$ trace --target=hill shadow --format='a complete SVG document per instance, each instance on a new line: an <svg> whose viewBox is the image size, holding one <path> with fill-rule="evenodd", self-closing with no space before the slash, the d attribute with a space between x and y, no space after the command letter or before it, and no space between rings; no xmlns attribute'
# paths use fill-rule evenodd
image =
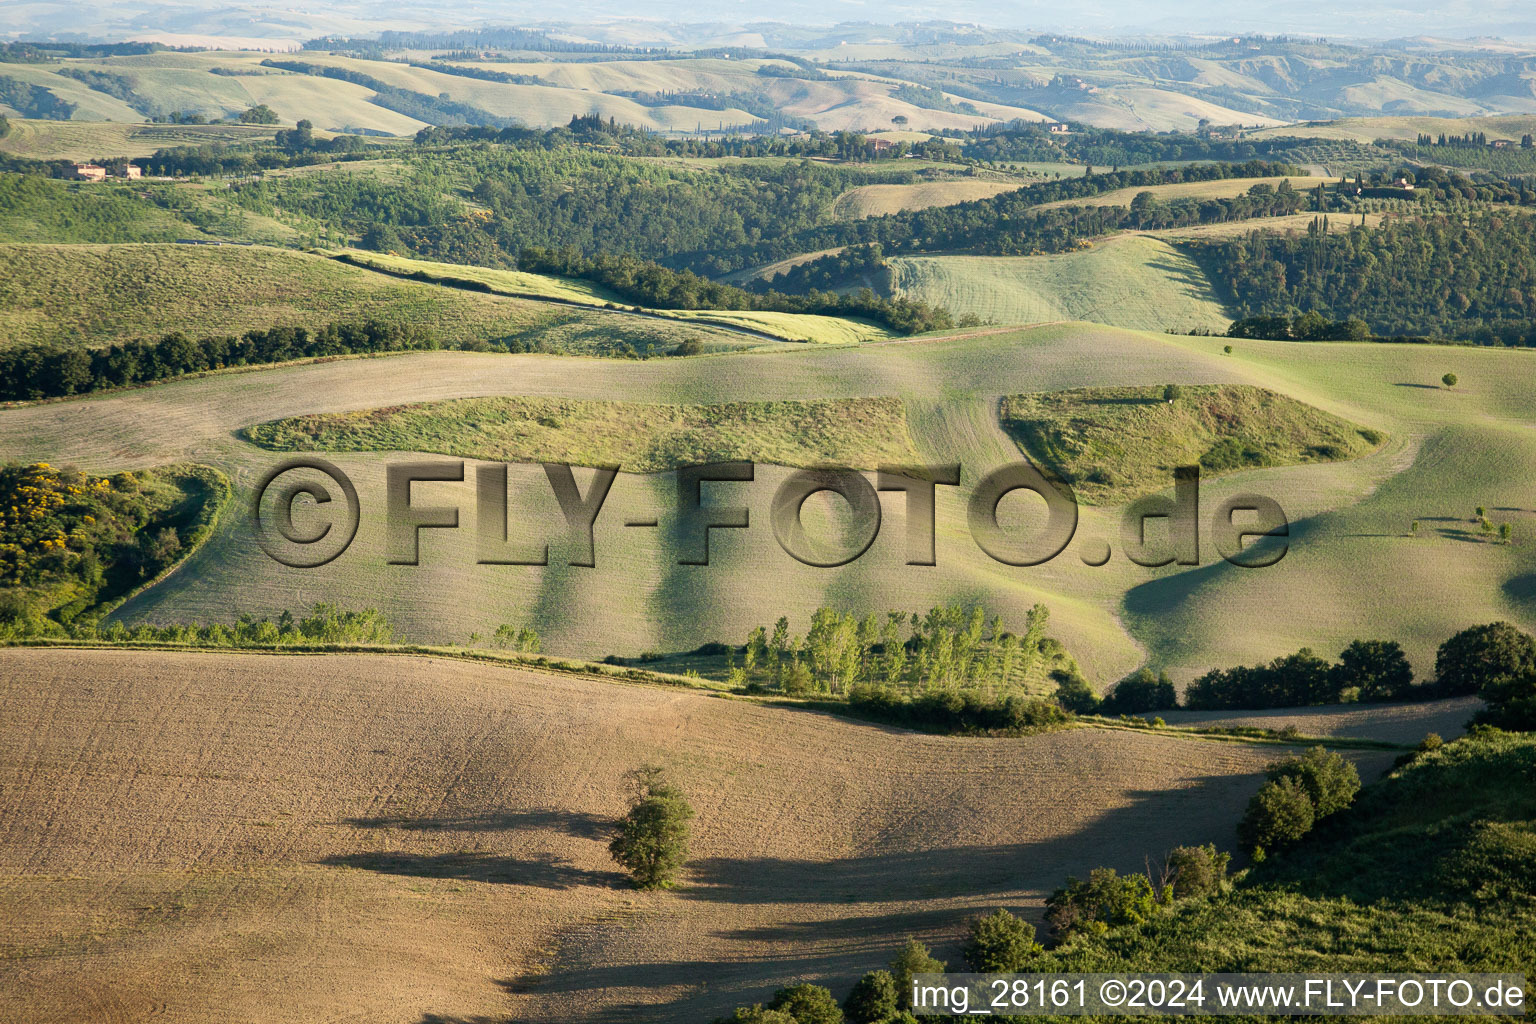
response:
<svg viewBox="0 0 1536 1024"><path fill-rule="evenodd" d="M424 854L401 851L384 851L333 855L316 862L323 865L345 867L381 873L426 878L448 878L469 881L529 886L554 889L566 889L582 886L613 887L627 883L627 876L617 871L595 871L576 867L568 861L550 854L523 858L501 855L486 851L470 851L436 854Z"/></svg>
<svg viewBox="0 0 1536 1024"><path fill-rule="evenodd" d="M741 927L718 926L678 948L697 957L622 964L557 966L525 989L529 999L559 1007L563 996L606 990L650 995L590 1012L583 1020L600 1024L642 1024L709 1019L737 1005L766 1001L776 988L801 980L827 985L840 996L862 973L885 965L909 936L932 944L936 956L961 969L958 945L966 919L983 907L1004 906L1039 923L1041 908L1024 903L1102 865L1130 873L1159 862L1172 846L1214 842L1229 850L1235 846L1233 830L1244 802L1264 779L1260 769L1249 772L1197 777L1182 789L1128 791L1125 805L1096 815L1074 831L1026 842L882 852L831 860L766 857L713 857L692 862L673 897L681 901L758 908L743 915ZM1164 835L1149 834L1150 821L1179 823ZM591 935L584 936L585 955L592 955ZM685 907L677 920L680 927L689 919ZM1276 760L1288 751L1275 748ZM853 913L838 913L840 903Z"/></svg>

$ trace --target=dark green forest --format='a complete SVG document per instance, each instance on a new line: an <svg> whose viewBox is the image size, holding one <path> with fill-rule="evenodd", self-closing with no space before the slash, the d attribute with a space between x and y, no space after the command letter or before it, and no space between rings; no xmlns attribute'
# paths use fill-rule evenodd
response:
<svg viewBox="0 0 1536 1024"><path fill-rule="evenodd" d="M1466 214L1392 217L1379 228L1355 227L1345 233L1325 233L1320 222L1305 234L1293 236L1262 233L1195 246L1198 256L1240 317L1272 316L1314 311L1331 320L1362 319L1376 335L1430 334L1487 344L1536 345L1536 234L1530 214L1518 211L1475 210Z"/></svg>

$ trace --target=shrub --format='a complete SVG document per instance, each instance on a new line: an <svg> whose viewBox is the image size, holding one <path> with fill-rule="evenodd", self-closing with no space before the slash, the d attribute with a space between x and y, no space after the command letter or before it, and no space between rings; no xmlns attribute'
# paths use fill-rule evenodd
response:
<svg viewBox="0 0 1536 1024"><path fill-rule="evenodd" d="M1046 904L1046 919L1058 940L1077 934L1101 934L1110 928L1143 923L1157 912L1159 899L1149 877L1143 874L1121 876L1112 868L1099 868L1091 871L1087 880L1069 877L1067 884L1049 897Z"/></svg>
<svg viewBox="0 0 1536 1024"><path fill-rule="evenodd" d="M1177 692L1165 672L1155 678L1147 667L1143 667L1116 685L1103 701L1100 708L1101 712L1108 715L1137 714L1152 711L1178 708Z"/></svg>
<svg viewBox="0 0 1536 1024"><path fill-rule="evenodd" d="M713 1024L797 1024L796 1018L784 1011L764 1008L760 1003L753 1006L738 1008L729 1016L717 1018Z"/></svg>
<svg viewBox="0 0 1536 1024"><path fill-rule="evenodd" d="M1405 696L1413 685L1413 671L1400 645L1396 641L1356 640L1342 651L1336 670L1338 691L1356 687L1361 701L1386 701Z"/></svg>
<svg viewBox="0 0 1536 1024"><path fill-rule="evenodd" d="M1455 387L1459 381L1458 376L1453 372L1448 372L1440 378L1445 387L1449 389Z"/></svg>
<svg viewBox="0 0 1536 1024"><path fill-rule="evenodd" d="M1100 700L1083 677L1075 668L1071 670L1056 669L1052 673L1052 677L1058 684L1054 697L1057 703L1066 711L1076 714L1092 714L1100 708Z"/></svg>
<svg viewBox="0 0 1536 1024"><path fill-rule="evenodd" d="M1488 694L1497 691L1506 681L1536 670L1536 640L1509 623L1503 621L1469 628L1454 635L1438 648L1436 663L1437 683L1442 693L1449 695Z"/></svg>
<svg viewBox="0 0 1536 1024"><path fill-rule="evenodd" d="M1516 676L1505 677L1485 687L1482 693L1489 706L1475 717L1477 722L1512 731L1536 731L1536 669Z"/></svg>
<svg viewBox="0 0 1536 1024"><path fill-rule="evenodd" d="M766 1008L786 1013L798 1024L843 1024L844 1018L843 1012L830 991L823 987L807 983L802 983L779 990Z"/></svg>
<svg viewBox="0 0 1536 1024"><path fill-rule="evenodd" d="M913 976L918 974L946 972L946 964L932 957L928 948L916 940L909 940L890 964L890 970L896 984L898 1003L902 1010L910 1009L911 1004L910 997Z"/></svg>
<svg viewBox="0 0 1536 1024"><path fill-rule="evenodd" d="M501 624L495 631L493 639L497 647L528 653L538 653L541 648L541 641L536 631L528 627L519 628L509 624ZM610 664L623 664L623 659L618 659Z"/></svg>
<svg viewBox="0 0 1536 1024"><path fill-rule="evenodd" d="M1035 941L1035 928L1027 922L1021 920L1005 909L999 908L992 914L975 918L971 921L969 939L964 948L963 955L971 970L980 973L1010 973L1024 971L1044 948Z"/></svg>
<svg viewBox="0 0 1536 1024"><path fill-rule="evenodd" d="M1240 840L1255 859L1262 859L1268 851L1298 840L1312 828L1316 817L1314 806L1305 789L1293 777L1267 782L1252 798L1238 828Z"/></svg>
<svg viewBox="0 0 1536 1024"><path fill-rule="evenodd" d="M681 790L667 780L659 767L646 766L629 773L626 777L637 790L630 811L618 824L618 831L608 847L613 858L630 872L637 886L642 889L669 888L678 872L686 861L688 850L689 822L695 815Z"/></svg>
<svg viewBox="0 0 1536 1024"><path fill-rule="evenodd" d="M1313 746L1302 757L1288 759L1271 766L1267 773L1270 780L1292 779L1302 787L1312 802L1316 819L1321 819L1348 806L1360 789L1360 779L1355 766L1335 752L1329 752L1321 746Z"/></svg>
<svg viewBox="0 0 1536 1024"><path fill-rule="evenodd" d="M898 993L895 979L889 971L877 970L865 974L855 985L843 1004L844 1018L852 1024L881 1024L899 1012Z"/></svg>
<svg viewBox="0 0 1536 1024"><path fill-rule="evenodd" d="M1180 899L1219 894L1228 886L1227 871L1230 855L1217 850L1213 843L1198 847L1179 847L1170 852L1165 861L1164 876L1174 898Z"/></svg>

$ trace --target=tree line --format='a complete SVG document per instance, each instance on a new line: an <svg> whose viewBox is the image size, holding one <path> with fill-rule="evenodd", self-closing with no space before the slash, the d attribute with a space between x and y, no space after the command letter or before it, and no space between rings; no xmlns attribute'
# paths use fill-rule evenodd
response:
<svg viewBox="0 0 1536 1024"><path fill-rule="evenodd" d="M444 95L435 96L394 86L365 73L353 69L291 60L269 59L261 61L262 66L303 74L326 77L362 86L374 92L370 101L380 106L419 120L448 124L471 124L504 127L517 123L515 119L493 114L471 104L453 100Z"/></svg>
<svg viewBox="0 0 1536 1024"><path fill-rule="evenodd" d="M1067 162L1102 167L1192 161L1244 162L1258 159L1286 161L1293 149L1312 140L1283 137L1231 140L1178 132L1155 134L1129 132L1074 123L1069 133L1054 133L1043 123L1015 121L980 127L966 133L950 129L943 134L959 137L964 157L995 163L1018 162Z"/></svg>
<svg viewBox="0 0 1536 1024"><path fill-rule="evenodd" d="M1254 162L1243 164L1198 165L1185 168L1121 171L1039 183L984 199L843 222L821 222L806 228L763 236L762 240L730 249L688 252L662 260L668 264L712 276L823 249L878 242L889 253L963 250L1002 255L1068 251L1090 237L1122 230L1173 227L1291 214L1303 208L1308 200L1288 186L1257 186L1246 195L1225 199L1180 199L1161 201L1149 190L1128 207L1067 205L1040 210L1036 207L1123 189L1240 177L1264 177L1299 173L1296 168Z"/></svg>
<svg viewBox="0 0 1536 1024"><path fill-rule="evenodd" d="M1022 633L1008 631L1000 614L989 618L983 606L935 606L925 614L894 611L862 617L824 606L813 613L806 633L797 637L790 632L788 617L780 617L771 631L759 625L748 635L740 667L732 665L731 680L736 686L773 688L794 696L813 694L846 695L861 685L909 696L938 692L973 692L993 695L1017 687L1039 660L1061 656L1060 644L1044 635L1050 611L1039 603L1029 610Z"/></svg>
<svg viewBox="0 0 1536 1024"><path fill-rule="evenodd" d="M30 400L87 393L108 388L156 382L183 375L237 366L268 364L303 358L437 348L439 341L416 325L368 321L354 324L332 324L315 331L302 327L276 327L249 331L239 336L222 335L193 338L176 331L155 340L131 340L93 349L40 346L0 350L0 400Z"/></svg>
<svg viewBox="0 0 1536 1024"><path fill-rule="evenodd" d="M678 271L633 257L605 254L584 257L574 247L555 250L528 248L519 253L517 264L521 270L586 280L601 285L632 302L653 308L699 310L757 310L863 318L878 322L898 333L907 335L951 328L955 324L947 310L909 299L881 297L868 287L851 294L811 290L804 294L787 294L775 291L760 293L708 280L687 271Z"/></svg>

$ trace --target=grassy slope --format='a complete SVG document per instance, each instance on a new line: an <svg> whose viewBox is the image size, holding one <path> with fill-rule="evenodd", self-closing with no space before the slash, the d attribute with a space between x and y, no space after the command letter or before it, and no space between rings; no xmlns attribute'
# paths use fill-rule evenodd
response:
<svg viewBox="0 0 1536 1024"><path fill-rule="evenodd" d="M840 219L857 219L946 205L987 198L1023 187L1023 183L958 179L956 180L905 185L883 184L860 186L840 195L833 206L834 216Z"/></svg>
<svg viewBox="0 0 1536 1024"><path fill-rule="evenodd" d="M349 1014L369 1020L700 1021L803 976L845 989L872 962L887 960L908 933L946 943L970 912L1000 903L1038 908L1045 893L1085 862L1133 870L1178 842L1225 841L1260 771L1280 749L1120 731L1078 728L1018 740L926 736L684 690L631 686L419 657L0 650L0 883L0 984L41 1024L151 1015L175 1024L298 1023ZM623 773L645 762L667 765L696 806L690 866L678 891L642 895L625 886L606 853L606 825L624 811ZM1368 772L1390 755L1362 753Z"/></svg>
<svg viewBox="0 0 1536 1024"><path fill-rule="evenodd" d="M269 140L278 129L264 126L228 124L212 125L130 124L110 122L59 121L11 119L12 131L0 140L0 151L39 160L56 159L86 160L106 156L147 157L160 148L214 144L240 144Z"/></svg>
<svg viewBox="0 0 1536 1024"><path fill-rule="evenodd" d="M593 114L656 130L693 130L697 125L748 124L754 117L740 108L717 110L681 105L646 106L613 91L746 91L828 130L888 126L895 115L906 114L915 128L969 127L1015 116L1039 119L1033 111L987 104L990 118L928 110L891 98L892 85L852 78L834 83L760 77L753 73L758 62L702 61L519 65L519 73L541 75L549 85L520 85L494 82L387 62L361 60L322 52L301 52L285 58L357 70L394 86L433 96L445 93L452 99L538 127L565 124L572 115ZM371 103L371 89L328 78L260 69L265 53L221 51L213 53L159 54L66 62L81 69L104 71L132 79L137 93L168 109L188 109L216 117L239 111L256 102L268 103L287 122L307 117L323 128L362 127L403 135L412 133L422 122ZM128 105L46 69L18 65L18 74L80 105L77 118L96 120L135 121L144 119ZM243 68L257 73L235 76L210 75L213 67Z"/></svg>
<svg viewBox="0 0 1536 1024"><path fill-rule="evenodd" d="M577 364L547 357L441 353L296 367L160 386L128 394L0 412L0 457L72 461L92 471L191 459L220 466L235 480L237 508L274 457L234 438L238 428L291 416L495 394L690 404L896 396L904 400L912 441L926 462L962 461L965 487L938 489L939 567L905 567L903 506L888 495L880 537L860 560L833 571L800 567L778 548L766 519L773 491L786 471L759 465L756 483L710 485L713 502L751 506L752 529L714 532L708 569L678 566L679 544L671 532L625 530L624 519L671 513L677 501L672 477L620 475L597 526L601 573L567 568L558 545L563 523L539 467L513 469L513 516L555 544L549 568L492 570L474 565L473 484L432 487L462 510L460 531L428 531L418 569L386 566L382 517L369 515L349 553L320 571L281 570L255 547L243 517L231 516L189 569L122 609L124 618L166 620L226 616L236 593L242 610L279 611L300 595L384 606L409 639L461 640L505 621L530 621L555 652L593 656L690 648L790 614L799 630L817 604L833 603L862 612L982 599L1016 625L1034 600L1050 603L1051 626L1097 683L1108 683L1147 656L1182 680L1213 667L1264 660L1308 644L1331 656L1356 636L1401 639L1420 673L1431 671L1435 646L1460 627L1501 618L1536 627L1536 440L1531 434L1530 353L1518 351L1240 341L1224 356L1223 341L1072 324L858 348L803 348L780 357ZM1388 435L1383 451L1351 461L1252 470L1205 482L1205 515L1230 493L1256 492L1276 498L1292 521L1292 553L1272 569L1244 570L1209 561L1195 569L1142 570L1119 556L1097 570L1081 564L1079 548L1119 534L1118 511L1085 506L1074 543L1058 560L1028 569L1005 567L980 553L967 533L965 499L981 472L1019 457L996 417L1001 395L1082 387L1170 383L1259 385ZM365 503L382 501L386 453L356 453L333 458L354 478ZM1480 503L1515 526L1517 544L1483 544L1465 522ZM1462 378L1454 392L1436 386L1448 369ZM1415 518L1425 525L1415 540L1407 532Z"/></svg>
<svg viewBox="0 0 1536 1024"><path fill-rule="evenodd" d="M304 417L251 427L246 435L263 446L277 451L419 451L519 463L556 462L585 466L620 465L629 473L654 473L687 465L743 459L785 466L843 465L870 470L882 464L911 464L919 458L908 435L904 409L896 399L855 399L839 401L750 403L703 406L502 397L463 400L352 413Z"/></svg>
<svg viewBox="0 0 1536 1024"><path fill-rule="evenodd" d="M1458 135L1485 131L1489 138L1511 138L1517 143L1522 135L1536 130L1536 116L1521 114L1517 115L1452 118L1417 116L1396 116L1372 118L1349 118L1328 122L1291 125L1266 129L1254 134L1266 136L1285 136L1347 139L1368 143L1380 138L1414 141L1420 133Z"/></svg>
<svg viewBox="0 0 1536 1024"><path fill-rule="evenodd" d="M892 258L893 286L896 295L948 308L956 316L972 313L989 322L1010 323L1083 320L1148 330L1202 328L1221 330L1229 322L1203 270L1175 247L1158 239L1135 235L1111 238L1086 251L1056 256L1022 257L942 256Z"/></svg>
<svg viewBox="0 0 1536 1024"><path fill-rule="evenodd" d="M1157 921L1140 931L1061 950L1043 970L1258 971L1368 971L1525 972L1536 953L1536 878L1531 869L1536 840L1536 736L1508 734L1485 738L1465 738L1420 759L1364 792L1356 803L1294 849L1265 864L1235 893Z"/></svg>
<svg viewBox="0 0 1536 1024"><path fill-rule="evenodd" d="M348 251L347 258L362 265L378 267L393 273L421 274L431 278L477 282L500 294L553 299L563 302L593 306L616 305L639 310L615 294L589 282L516 271L416 260L390 254ZM834 344L851 344L891 337L890 332L872 323L836 317L775 312L647 309L649 315L696 324L716 323L732 326L786 340Z"/></svg>
<svg viewBox="0 0 1536 1024"><path fill-rule="evenodd" d="M373 319L429 324L444 344L483 341L544 342L555 350L594 351L611 344L615 332L642 350L648 342L669 349L690 335L715 346L739 346L743 339L703 325L687 327L621 314L596 314L529 301L403 280L306 253L264 247L153 245L0 245L0 261L17 272L0 280L0 334L8 344L38 343L96 345L179 330L192 334L231 333L277 325L317 327L334 322Z"/></svg>
<svg viewBox="0 0 1536 1024"><path fill-rule="evenodd" d="M1205 478L1245 469L1331 461L1362 456L1381 442L1366 439L1356 425L1282 395L1252 386L1187 387L1174 401L1166 401L1161 388L1089 388L1005 397L1001 410L1004 426L1033 460L1052 467L1073 485L1080 499L1095 504L1120 504L1141 494L1168 489L1175 466L1199 465Z"/></svg>

